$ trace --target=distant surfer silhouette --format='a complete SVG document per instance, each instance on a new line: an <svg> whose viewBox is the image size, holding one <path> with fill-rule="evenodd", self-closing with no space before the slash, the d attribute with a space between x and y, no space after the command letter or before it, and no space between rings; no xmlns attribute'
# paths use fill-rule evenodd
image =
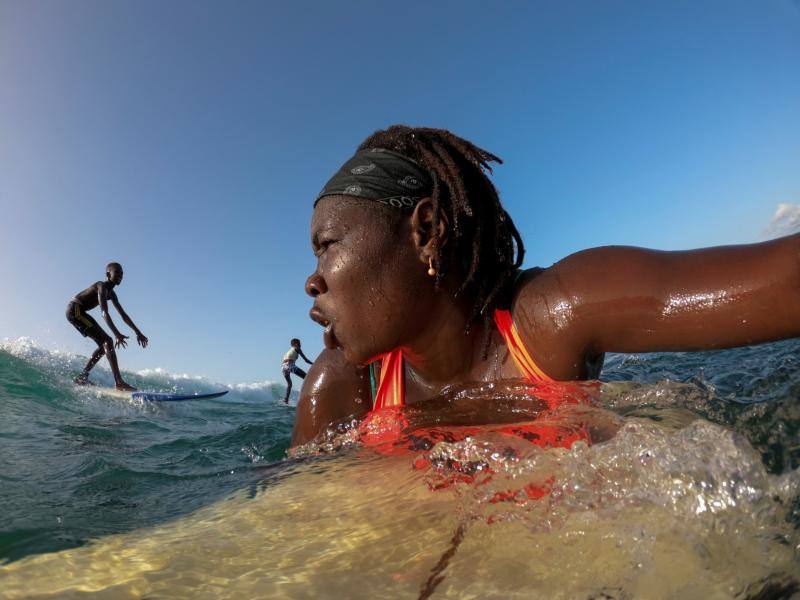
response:
<svg viewBox="0 0 800 600"><path fill-rule="evenodd" d="M108 311L108 301L110 300L125 323L135 331L138 343L145 349L148 344L148 339L136 326L120 305L114 288L122 283L123 269L119 263L113 262L106 266L106 281L98 281L79 293L69 302L66 313L67 319L83 336L91 338L98 346L81 373L74 379L75 383L83 385L89 383L89 372L105 354L114 376L116 389L124 391L134 391L137 389L122 380L119 369L114 347L126 347L128 336L123 335L115 326ZM101 307L101 314L114 335L115 342L87 312L99 306Z"/></svg>
<svg viewBox="0 0 800 600"><path fill-rule="evenodd" d="M295 365L295 363L299 355L310 365L313 363L303 353L301 347L301 342L298 338L291 339L291 348L284 356L282 364L282 372L287 383L287 388L284 400L284 404L288 404L290 394L292 387L292 381L290 376L292 373L304 379L307 373Z"/></svg>

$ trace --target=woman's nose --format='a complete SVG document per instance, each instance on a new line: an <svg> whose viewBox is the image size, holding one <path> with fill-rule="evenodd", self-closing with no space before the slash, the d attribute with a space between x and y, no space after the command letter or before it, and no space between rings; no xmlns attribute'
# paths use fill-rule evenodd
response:
<svg viewBox="0 0 800 600"><path fill-rule="evenodd" d="M323 278L316 272L309 276L305 285L305 290L308 295L312 297L315 297L327 291L327 287Z"/></svg>

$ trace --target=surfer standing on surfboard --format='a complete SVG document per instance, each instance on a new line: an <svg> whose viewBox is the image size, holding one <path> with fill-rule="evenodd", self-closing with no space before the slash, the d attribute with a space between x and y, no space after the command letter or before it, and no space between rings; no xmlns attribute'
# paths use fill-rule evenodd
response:
<svg viewBox="0 0 800 600"><path fill-rule="evenodd" d="M292 387L291 374L293 373L304 379L307 373L295 365L298 355L304 359L309 365L313 364L303 353L301 347L300 339L294 338L290 341L291 347L284 356L282 364L282 372L287 383L287 387L284 402L287 405Z"/></svg>
<svg viewBox="0 0 800 600"><path fill-rule="evenodd" d="M83 336L90 338L99 346L92 355L83 370L74 380L77 384L84 385L89 383L88 379L90 371L105 354L114 376L116 389L123 391L134 391L137 389L122 380L119 369L114 347L126 347L128 336L123 335L115 326L108 311L108 301L110 300L125 323L135 331L138 343L145 349L148 344L148 339L136 326L122 308L114 291L115 286L120 285L123 278L123 269L119 263L113 262L106 266L106 281L98 281L79 293L69 302L66 313L67 319ZM111 338L87 312L100 305L101 314L116 338L114 343Z"/></svg>

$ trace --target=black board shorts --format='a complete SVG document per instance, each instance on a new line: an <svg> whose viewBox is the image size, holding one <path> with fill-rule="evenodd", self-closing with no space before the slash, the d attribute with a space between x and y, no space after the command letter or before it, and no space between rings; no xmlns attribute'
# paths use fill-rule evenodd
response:
<svg viewBox="0 0 800 600"><path fill-rule="evenodd" d="M91 315L86 314L79 304L73 301L68 304L66 314L67 320L85 337L89 337L100 346L107 342L113 342L110 337L98 324Z"/></svg>

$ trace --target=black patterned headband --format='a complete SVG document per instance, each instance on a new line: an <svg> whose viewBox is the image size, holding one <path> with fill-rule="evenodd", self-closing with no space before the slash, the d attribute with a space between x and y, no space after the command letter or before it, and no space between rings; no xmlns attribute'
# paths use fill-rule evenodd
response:
<svg viewBox="0 0 800 600"><path fill-rule="evenodd" d="M314 206L325 196L340 195L357 197L377 201L399 209L412 209L422 199L432 194L432 182L426 171L416 162L398 153L384 149L370 149L360 151L347 161L327 183L317 197Z"/></svg>

